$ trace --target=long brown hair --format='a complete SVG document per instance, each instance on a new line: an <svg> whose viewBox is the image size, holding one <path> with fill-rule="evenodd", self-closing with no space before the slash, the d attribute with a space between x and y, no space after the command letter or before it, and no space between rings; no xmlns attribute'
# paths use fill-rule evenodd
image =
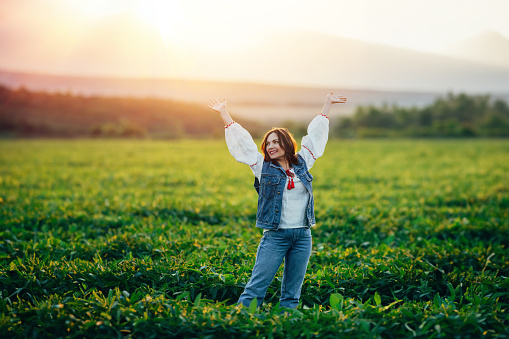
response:
<svg viewBox="0 0 509 339"><path fill-rule="evenodd" d="M267 141L269 135L276 132L281 147L285 152L285 157L289 164L298 165L298 158L296 154L297 150L297 144L292 134L285 128L273 128L267 132L264 137L260 148L264 155L264 160L269 161L276 162L271 159L269 154L266 149Z"/></svg>

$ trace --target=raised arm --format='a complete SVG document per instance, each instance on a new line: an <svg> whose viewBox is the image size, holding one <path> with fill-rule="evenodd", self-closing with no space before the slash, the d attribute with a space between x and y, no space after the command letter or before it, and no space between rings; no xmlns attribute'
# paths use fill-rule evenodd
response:
<svg viewBox="0 0 509 339"><path fill-rule="evenodd" d="M332 91L331 93L327 95L322 109L321 114L325 116L325 117L329 117L330 111L332 105L338 103L345 103L347 99L345 97L337 95L333 95Z"/></svg>
<svg viewBox="0 0 509 339"><path fill-rule="evenodd" d="M312 120L307 130L307 135L303 137L301 144L301 150L298 152L304 159L308 168L311 169L316 159L323 155L328 138L329 126L329 116L331 107L333 104L346 102L346 97L335 95L332 92L327 95L321 113Z"/></svg>
<svg viewBox="0 0 509 339"><path fill-rule="evenodd" d="M258 151L257 147L248 131L239 124L233 120L227 111L226 106L226 100L221 101L216 99L211 99L208 107L219 113L225 125L225 140L231 155L239 162L249 165L255 176L260 178L263 164L263 155Z"/></svg>
<svg viewBox="0 0 509 339"><path fill-rule="evenodd" d="M226 99L222 99L224 100L222 101L216 99L212 99L209 103L208 107L219 113L219 114L223 121L226 127L227 126L234 122L233 121L233 120L229 114L226 109Z"/></svg>

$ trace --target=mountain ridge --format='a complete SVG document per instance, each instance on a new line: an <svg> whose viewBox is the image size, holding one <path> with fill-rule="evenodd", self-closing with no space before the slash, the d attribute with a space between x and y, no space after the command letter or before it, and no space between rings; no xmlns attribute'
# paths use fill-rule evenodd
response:
<svg viewBox="0 0 509 339"><path fill-rule="evenodd" d="M509 38L506 37L494 31L485 31L485 32L448 46L439 51L439 53L453 57L479 62L509 69Z"/></svg>
<svg viewBox="0 0 509 339"><path fill-rule="evenodd" d="M16 69L31 72L89 75L115 77L125 74L131 77L156 78L178 78L228 81L232 82L269 83L308 87L361 88L395 91L429 92L460 91L473 93L486 92L509 92L509 68L436 53L419 51L310 31L297 32L273 31L243 46L233 46L227 51L194 46L164 46L163 41L157 38L156 33L147 28L135 30L133 37L123 32L122 27L128 32L139 25L132 16L111 17L85 35L76 37L73 51L59 52L48 48L43 57L30 50L30 43L9 44L0 35L0 64L3 69ZM15 49L20 45L24 46L23 53Z"/></svg>

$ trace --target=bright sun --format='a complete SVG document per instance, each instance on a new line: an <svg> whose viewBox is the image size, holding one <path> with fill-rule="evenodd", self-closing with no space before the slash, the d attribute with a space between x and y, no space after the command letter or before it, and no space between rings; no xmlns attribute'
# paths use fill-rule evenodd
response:
<svg viewBox="0 0 509 339"><path fill-rule="evenodd" d="M157 27L162 39L167 47L175 43L179 44L181 43L177 29L178 24L185 23L177 4L173 1L169 0L138 0L136 10L140 17L149 24L157 26Z"/></svg>

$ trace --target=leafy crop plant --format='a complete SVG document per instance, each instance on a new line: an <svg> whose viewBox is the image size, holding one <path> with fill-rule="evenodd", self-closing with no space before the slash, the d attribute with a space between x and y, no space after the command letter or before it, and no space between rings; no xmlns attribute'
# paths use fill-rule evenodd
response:
<svg viewBox="0 0 509 339"><path fill-rule="evenodd" d="M394 140L330 141L324 158L312 168L318 225L312 229L313 250L303 287L300 306L295 310L281 309L278 304L282 270L275 278L260 309L235 305L250 275L261 230L254 227L256 198L251 171L233 160L221 141L47 140L0 140L0 337L200 337L334 338L339 336L384 338L405 337L480 337L503 338L509 336L509 181L508 142L504 140Z"/></svg>

